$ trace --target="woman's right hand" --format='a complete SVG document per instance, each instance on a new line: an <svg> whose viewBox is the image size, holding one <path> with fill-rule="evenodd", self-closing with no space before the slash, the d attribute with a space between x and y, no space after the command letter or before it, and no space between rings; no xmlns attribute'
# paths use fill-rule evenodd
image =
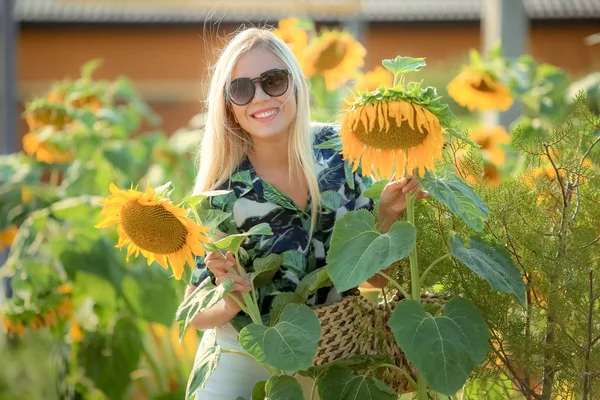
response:
<svg viewBox="0 0 600 400"><path fill-rule="evenodd" d="M215 277L216 284L219 285L227 279L232 279L234 284L230 293L238 299L243 305L243 301L240 292L250 292L252 289L248 274L238 265L232 253L228 251L225 255L219 252L211 252L206 255L204 262L207 268L212 272ZM234 299L227 295L224 299L226 311L231 312L233 318L241 309ZM234 272L230 272L232 268Z"/></svg>

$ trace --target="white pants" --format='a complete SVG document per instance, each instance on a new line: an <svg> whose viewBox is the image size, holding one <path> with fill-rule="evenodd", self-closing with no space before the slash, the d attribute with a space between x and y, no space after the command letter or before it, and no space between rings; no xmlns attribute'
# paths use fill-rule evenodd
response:
<svg viewBox="0 0 600 400"><path fill-rule="evenodd" d="M205 387L196 394L196 400L235 400L239 395L247 400L251 400L253 387L257 382L268 380L270 375L260 364L246 357L229 353L222 353L217 367L206 383ZM246 353L240 346L237 338L238 332L229 324L216 328L216 342L222 349L233 350ZM296 375L295 378L301 383L304 393L304 398L309 399L313 383L312 379ZM205 344L205 338L209 337L210 330L206 330L198 350L202 349ZM318 399L318 395L315 390L314 400Z"/></svg>

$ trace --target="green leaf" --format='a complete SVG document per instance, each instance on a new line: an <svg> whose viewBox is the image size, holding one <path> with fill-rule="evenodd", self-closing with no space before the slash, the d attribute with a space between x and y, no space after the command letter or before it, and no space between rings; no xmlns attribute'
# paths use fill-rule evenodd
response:
<svg viewBox="0 0 600 400"><path fill-rule="evenodd" d="M159 196L168 198L171 194L175 188L171 181L169 181L164 184L159 186L154 189L156 195L160 195Z"/></svg>
<svg viewBox="0 0 600 400"><path fill-rule="evenodd" d="M317 344L320 337L321 327L315 312L305 305L293 304L288 304L283 310L277 324L273 327L268 327L261 325L251 324L243 328L239 335L239 342L242 348L255 358L258 362L270 365L276 368L289 371L307 369L311 366L317 351Z"/></svg>
<svg viewBox="0 0 600 400"><path fill-rule="evenodd" d="M374 182L370 187L363 192L363 195L368 198L373 199L379 199L383 190L385 187L389 182L388 180L383 180L375 182Z"/></svg>
<svg viewBox="0 0 600 400"><path fill-rule="evenodd" d="M265 388L266 382L266 381L258 381L254 386L252 391L252 395L251 399L254 400L265 400L266 394Z"/></svg>
<svg viewBox="0 0 600 400"><path fill-rule="evenodd" d="M418 71L426 65L425 58L417 58L397 56L395 59L384 59L381 64L395 76L396 76L410 72L414 72Z"/></svg>
<svg viewBox="0 0 600 400"><path fill-rule="evenodd" d="M320 399L335 400L397 400L398 394L394 392L379 380L371 376L361 375L356 376L351 374L349 369L339 366L334 366L326 371L324 375L317 380L319 395Z"/></svg>
<svg viewBox="0 0 600 400"><path fill-rule="evenodd" d="M469 226L473 229L479 232L483 231L484 223L489 215L488 207L472 188L464 181L448 170L438 171L428 170L423 178L418 178L419 182L426 191L437 200L447 205L450 210L457 215Z"/></svg>
<svg viewBox="0 0 600 400"><path fill-rule="evenodd" d="M198 211L198 215L200 219L200 224L213 228L208 233L209 235L213 233L215 229L218 229L219 225L227 220L231 217L231 214L217 209L208 208L210 209L202 209Z"/></svg>
<svg viewBox="0 0 600 400"><path fill-rule="evenodd" d="M270 400L303 400L303 391L301 386L297 380L294 377L286 375L274 375L269 378L265 385L265 397Z"/></svg>
<svg viewBox="0 0 600 400"><path fill-rule="evenodd" d="M305 303L309 296L316 292L319 288L330 286L333 284L329 278L326 268L320 268L315 270L308 274L300 281L295 290L295 294L301 297Z"/></svg>
<svg viewBox="0 0 600 400"><path fill-rule="evenodd" d="M143 347L142 335L137 326L135 320L128 318L120 318L116 323L112 332L107 335L103 335L97 332L92 332L86 335L77 354L78 360L78 367L82 369L86 378L90 379L95 385L99 389L110 399L122 399L131 381L131 373L137 369Z"/></svg>
<svg viewBox="0 0 600 400"><path fill-rule="evenodd" d="M175 317L179 330L179 340L180 342L187 328L196 314L208 309L214 306L230 292L234 283L232 279L227 279L218 286L214 286L210 279L205 279L180 305L177 309Z"/></svg>
<svg viewBox="0 0 600 400"><path fill-rule="evenodd" d="M246 232L239 234L233 234L226 237L222 239L215 243L215 248L222 250L228 250L235 254L238 252L241 245L246 239L248 236L257 235L272 235L273 233L268 223L261 223L257 225L254 225L251 229Z"/></svg>
<svg viewBox="0 0 600 400"><path fill-rule="evenodd" d="M94 59L89 61L84 64L83 65L80 70L81 76L82 78L90 80L91 78L92 73L102 65L103 61L100 59Z"/></svg>
<svg viewBox="0 0 600 400"><path fill-rule="evenodd" d="M483 60L479 52L475 49L470 49L469 54L470 66L476 67L480 67L484 65Z"/></svg>
<svg viewBox="0 0 600 400"><path fill-rule="evenodd" d="M202 349L196 356L193 368L188 379L186 391L185 399L189 399L195 395L197 391L203 389L206 383L218 365L221 354L221 349L216 340L216 330L211 330L207 338L203 338Z"/></svg>
<svg viewBox="0 0 600 400"><path fill-rule="evenodd" d="M378 355L355 355L344 358L335 360L322 365L313 366L306 371L298 372L303 376L309 376L316 379L323 375L327 370L333 367L342 367L351 371L360 373L366 370L373 370L386 363L393 364L393 362L388 356Z"/></svg>
<svg viewBox="0 0 600 400"><path fill-rule="evenodd" d="M215 190L211 191L203 192L197 195L189 196L183 199L183 202L192 208L196 208L202 201L210 197L225 195L230 193L230 190Z"/></svg>
<svg viewBox="0 0 600 400"><path fill-rule="evenodd" d="M299 295L295 293L291 292L282 292L277 295L272 301L271 306L269 317L269 326L275 326L279 320L280 315L283 310L287 305L292 303L301 304L305 303L305 300Z"/></svg>
<svg viewBox="0 0 600 400"><path fill-rule="evenodd" d="M432 389L448 396L452 395L464 385L471 373L483 360L487 352L489 333L486 323L479 311L469 299L455 298L445 306L443 315L434 317L427 313L418 301L406 300L399 303L388 321L397 343L404 352L408 360L415 365L427 381Z"/></svg>
<svg viewBox="0 0 600 400"><path fill-rule="evenodd" d="M272 279L281 266L283 262L283 257L278 254L271 253L267 256L262 258L258 258L254 260L253 264L254 272L251 273L251 279L254 283L254 288L260 288L265 286L270 283Z"/></svg>
<svg viewBox="0 0 600 400"><path fill-rule="evenodd" d="M331 241L330 250L327 255L327 270L330 278L337 290L341 292L350 289L359 285L393 263L406 257L414 247L416 242L416 228L408 222L400 221L394 223L388 233L383 234L379 233L375 226L374 216L368 210L359 210L346 213L342 218L336 221Z"/></svg>
<svg viewBox="0 0 600 400"><path fill-rule="evenodd" d="M519 270L513 262L510 256L504 249L497 245L490 244L475 237L470 238L471 249L467 249L460 237L454 234L450 237L449 242L452 255L479 276L487 281L493 289L502 292L512 294L516 297L522 306L525 306L525 285Z"/></svg>
<svg viewBox="0 0 600 400"><path fill-rule="evenodd" d="M315 148L324 149L332 149L341 151L342 147L342 145L341 136L336 135L336 136L330 139L318 144L314 146Z"/></svg>

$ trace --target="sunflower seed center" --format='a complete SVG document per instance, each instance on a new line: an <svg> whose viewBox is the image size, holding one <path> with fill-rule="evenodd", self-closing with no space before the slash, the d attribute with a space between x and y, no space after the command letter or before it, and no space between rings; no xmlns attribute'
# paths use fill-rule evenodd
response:
<svg viewBox="0 0 600 400"><path fill-rule="evenodd" d="M346 53L346 45L342 41L338 40L334 40L328 44L318 56L315 65L316 69L322 71L332 69L338 66L343 60Z"/></svg>
<svg viewBox="0 0 600 400"><path fill-rule="evenodd" d="M389 125L389 129L386 133L385 127L380 127L378 118L375 122L372 132L367 132L363 124L359 122L353 133L360 141L368 146L384 150L399 149L407 149L419 145L425 141L429 133L424 127L423 132L412 128L407 120L402 121L399 127L397 124L396 118L391 116L387 116L387 121ZM413 126L417 127L417 121L416 114L412 114Z"/></svg>
<svg viewBox="0 0 600 400"><path fill-rule="evenodd" d="M488 93L492 93L496 91L493 87L489 86L485 80L486 79L480 79L479 83L472 84L471 86L476 90L482 92Z"/></svg>
<svg viewBox="0 0 600 400"><path fill-rule="evenodd" d="M152 205L145 205L141 204L136 200L130 200L123 207L121 211L121 221L123 228L134 244L144 250L158 254L171 254L176 252L181 249L186 242L187 230L179 219L169 212L160 204Z"/></svg>

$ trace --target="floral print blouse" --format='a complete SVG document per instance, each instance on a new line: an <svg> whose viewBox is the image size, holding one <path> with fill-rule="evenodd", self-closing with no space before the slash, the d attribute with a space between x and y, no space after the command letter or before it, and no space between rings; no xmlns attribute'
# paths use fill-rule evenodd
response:
<svg viewBox="0 0 600 400"><path fill-rule="evenodd" d="M300 209L291 199L266 181L258 177L248 158L244 159L229 180L218 189L232 191L228 194L211 198L210 207L233 214L231 219L219 225L219 230L227 234L246 232L255 225L265 222L270 225L273 235L250 235L240 250L240 261L247 272L251 272L253 260L274 253L283 256L283 264L270 283L265 287L257 289L257 300L262 315L268 315L273 298L281 292L293 292L301 279L309 273L325 265L335 220L342 217L347 211L363 208L373 210L373 201L363 196L369 178L362 178L360 171L353 172L339 153L337 136L338 126L318 124L313 126L313 149L317 165L318 183L322 199L321 213L316 228L310 238L311 208L310 195L305 210ZM339 299L340 295L333 287L325 287L318 290L307 302L312 306ZM191 284L197 285L205 279L215 279L203 263L203 258L196 257L197 266L192 276ZM239 331L250 319L241 311L231 322Z"/></svg>

